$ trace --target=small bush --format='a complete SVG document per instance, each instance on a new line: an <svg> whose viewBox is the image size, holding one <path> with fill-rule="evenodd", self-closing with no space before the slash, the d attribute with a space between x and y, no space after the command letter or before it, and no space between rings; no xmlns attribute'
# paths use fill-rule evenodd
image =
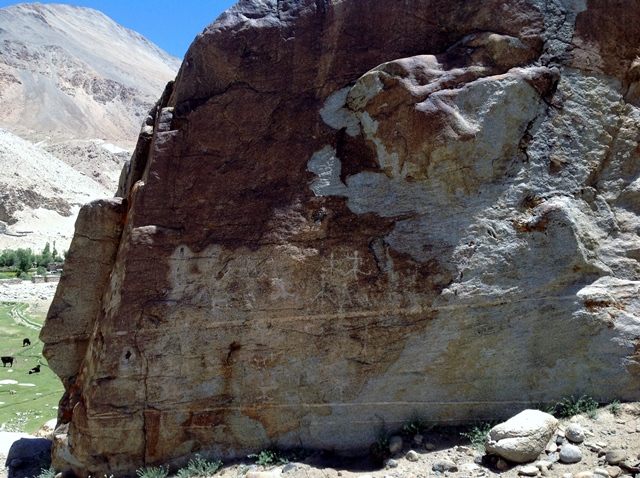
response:
<svg viewBox="0 0 640 478"><path fill-rule="evenodd" d="M468 439L473 447L480 452L484 454L485 448L485 441L488 434L491 429L498 423L491 421L489 422L483 422L472 426L468 431L460 433L460 435Z"/></svg>
<svg viewBox="0 0 640 478"><path fill-rule="evenodd" d="M289 461L282 453L277 450L273 449L266 449L257 454L252 454L248 455L248 458L255 458L257 465L266 467L271 466L276 466L288 463Z"/></svg>
<svg viewBox="0 0 640 478"><path fill-rule="evenodd" d="M27 280L30 279L30 275L27 272L19 270L16 273L16 277L23 280Z"/></svg>
<svg viewBox="0 0 640 478"><path fill-rule="evenodd" d="M46 469L42 469L40 473L36 478L53 478L57 475L56 474L55 470L54 470L50 468Z"/></svg>
<svg viewBox="0 0 640 478"><path fill-rule="evenodd" d="M137 470L136 473L139 478L167 478L168 474L168 467L158 466L160 467L149 467L142 469Z"/></svg>
<svg viewBox="0 0 640 478"><path fill-rule="evenodd" d="M402 427L401 432L404 435L412 435L423 434L430 430L432 426L428 424L425 420L419 417L412 418L412 419Z"/></svg>
<svg viewBox="0 0 640 478"><path fill-rule="evenodd" d="M591 418L593 418L599 406L598 402L588 396L584 395L578 398L572 397L562 399L564 400L556 405L556 416L563 418L569 418L579 414L584 414Z"/></svg>
<svg viewBox="0 0 640 478"><path fill-rule="evenodd" d="M622 412L621 402L617 400L615 400L609 404L608 408L611 414L615 416L616 417L620 416Z"/></svg>
<svg viewBox="0 0 640 478"><path fill-rule="evenodd" d="M190 460L186 468L180 469L176 475L179 478L203 477L212 475L218 471L222 465L221 460L211 462L206 460L199 455L196 455L194 459Z"/></svg>

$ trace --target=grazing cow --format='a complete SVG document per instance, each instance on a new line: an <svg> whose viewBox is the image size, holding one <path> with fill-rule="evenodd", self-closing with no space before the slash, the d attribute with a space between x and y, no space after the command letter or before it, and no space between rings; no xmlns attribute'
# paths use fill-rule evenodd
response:
<svg viewBox="0 0 640 478"><path fill-rule="evenodd" d="M8 364L12 367L14 359L14 357L10 356L2 356L0 359L2 360L3 366L4 367Z"/></svg>
<svg viewBox="0 0 640 478"><path fill-rule="evenodd" d="M40 371L40 365L37 365L37 366L29 370L29 374L35 373L39 373Z"/></svg>
<svg viewBox="0 0 640 478"><path fill-rule="evenodd" d="M28 346L32 345L31 344L30 339L28 338L24 338L23 341L23 347Z"/></svg>

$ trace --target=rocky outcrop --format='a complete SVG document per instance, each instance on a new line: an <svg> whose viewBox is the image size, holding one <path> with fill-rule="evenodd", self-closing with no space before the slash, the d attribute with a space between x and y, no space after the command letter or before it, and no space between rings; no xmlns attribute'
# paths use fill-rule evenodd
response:
<svg viewBox="0 0 640 478"><path fill-rule="evenodd" d="M247 455L276 441L280 447L327 448L338 451L368 448L381 424L394 428L417 414L435 422L504 417L534 402L550 402L580 392L602 401L640 398L639 246L639 114L634 102L636 49L630 47L640 31L640 6L625 4L625 29L601 20L618 15L617 7L603 1L467 0L455 8L435 1L387 2L293 0L288 2L242 1L196 38L175 81L146 121L137 150L118 188L123 200L123 231L107 282L85 281L81 294L101 298L99 309L83 325L72 364L64 373L69 399L61 404L60 419L69 432L54 445L54 464L81 474L125 474L138 467L179 462L204 449L223 457ZM54 338L56 323L51 313L43 330L47 358L60 357L70 341Z"/></svg>

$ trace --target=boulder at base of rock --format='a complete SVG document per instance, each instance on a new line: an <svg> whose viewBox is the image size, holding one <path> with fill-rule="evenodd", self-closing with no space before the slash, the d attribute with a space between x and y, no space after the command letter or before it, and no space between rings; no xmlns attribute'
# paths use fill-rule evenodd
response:
<svg viewBox="0 0 640 478"><path fill-rule="evenodd" d="M34 434L34 436L51 440L53 439L53 434L58 420L54 418L48 421L39 428Z"/></svg>
<svg viewBox="0 0 640 478"><path fill-rule="evenodd" d="M495 454L513 462L522 463L535 460L545 448L557 428L557 421L552 415L536 410L525 410L517 415L491 429L485 441L485 448L488 453Z"/></svg>
<svg viewBox="0 0 640 478"><path fill-rule="evenodd" d="M21 438L13 443L9 451L5 465L8 469L8 478L28 478L39 475L42 469L48 469L51 463L51 453L52 441L42 438Z"/></svg>

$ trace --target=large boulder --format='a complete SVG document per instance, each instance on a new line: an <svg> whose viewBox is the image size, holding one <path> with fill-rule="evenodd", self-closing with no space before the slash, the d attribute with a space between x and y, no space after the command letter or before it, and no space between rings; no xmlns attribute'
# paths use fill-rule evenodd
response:
<svg viewBox="0 0 640 478"><path fill-rule="evenodd" d="M557 429L558 422L555 417L542 411L528 409L523 411L506 421L492 428L487 435L485 442L485 448L488 453L497 455L507 460L517 463L525 463L535 460L543 451Z"/></svg>
<svg viewBox="0 0 640 478"><path fill-rule="evenodd" d="M145 122L140 142L119 188L123 204L105 216L105 241L75 240L69 254L78 258L78 280L63 280L42 332L46 355L66 384L59 418L66 431L57 436L53 450L55 466L84 474L125 475L140 467L176 463L204 450L223 458L244 456L277 442L280 447L326 448L340 452L369 448L381 423L399 426L417 414L444 421L513 415L529 402L552 402L579 392L603 401L640 399L640 220L640 112L636 106L636 50L640 40L640 3L520 0L415 1L243 0L195 39L179 72Z"/></svg>

